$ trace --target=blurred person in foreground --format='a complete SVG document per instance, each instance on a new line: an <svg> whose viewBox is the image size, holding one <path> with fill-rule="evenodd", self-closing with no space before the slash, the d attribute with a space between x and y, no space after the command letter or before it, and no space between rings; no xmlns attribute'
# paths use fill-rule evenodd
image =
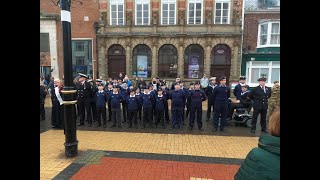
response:
<svg viewBox="0 0 320 180"><path fill-rule="evenodd" d="M258 146L250 151L243 163L234 177L235 180L252 180L269 179L276 180L280 179L280 108L274 111L269 120L269 125L268 127L270 134L262 135L259 140Z"/></svg>

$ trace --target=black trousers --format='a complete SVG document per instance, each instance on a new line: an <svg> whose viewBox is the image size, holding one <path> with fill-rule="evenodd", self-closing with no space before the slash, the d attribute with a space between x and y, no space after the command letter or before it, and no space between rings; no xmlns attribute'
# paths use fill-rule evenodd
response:
<svg viewBox="0 0 320 180"><path fill-rule="evenodd" d="M151 126L152 124L152 118L153 114L152 107L148 107L150 108L143 108L143 123L144 127L148 122Z"/></svg>
<svg viewBox="0 0 320 180"><path fill-rule="evenodd" d="M121 127L121 109L119 108L113 108L111 109L112 113L113 125L115 126L117 123L119 127L120 125Z"/></svg>
<svg viewBox="0 0 320 180"><path fill-rule="evenodd" d="M171 110L172 112L172 127L175 128L182 128L182 123L183 111L185 110L181 109L175 109Z"/></svg>
<svg viewBox="0 0 320 180"><path fill-rule="evenodd" d="M40 103L40 115L42 120L46 119L45 118L45 111L44 104L42 103Z"/></svg>
<svg viewBox="0 0 320 180"><path fill-rule="evenodd" d="M168 106L167 104L164 108L165 115L165 119L168 124L170 120L169 117L169 113Z"/></svg>
<svg viewBox="0 0 320 180"><path fill-rule="evenodd" d="M137 117L139 120L139 122L142 122L142 107L138 107L138 108L137 112L138 110L137 115L139 117Z"/></svg>
<svg viewBox="0 0 320 180"><path fill-rule="evenodd" d="M259 114L262 115L260 117L261 130L266 130L266 121L267 109L256 109L254 108L252 121L251 125L252 125L251 129L255 130L256 128L257 119Z"/></svg>
<svg viewBox="0 0 320 180"><path fill-rule="evenodd" d="M195 115L196 113L197 115L197 124L199 129L202 128L202 105L198 105L191 107L190 118L189 122L189 126L193 128L194 127Z"/></svg>
<svg viewBox="0 0 320 180"><path fill-rule="evenodd" d="M88 123L92 123L92 112L91 114L92 110L91 101L84 101L85 111L86 109L86 116L87 114L86 118L86 122Z"/></svg>
<svg viewBox="0 0 320 180"><path fill-rule="evenodd" d="M208 104L207 115L207 119L210 119L211 111L211 109L213 109L213 113L215 108L214 107L214 103L212 100L211 101L209 97L208 100Z"/></svg>
<svg viewBox="0 0 320 180"><path fill-rule="evenodd" d="M126 103L122 103L123 119L123 121L126 122L127 120L127 114L128 108Z"/></svg>
<svg viewBox="0 0 320 180"><path fill-rule="evenodd" d="M104 106L102 107L97 107L97 119L96 117L98 124L101 124L101 115L102 117L104 126L106 123L106 107Z"/></svg>
<svg viewBox="0 0 320 180"><path fill-rule="evenodd" d="M80 123L81 123L83 124L85 120L85 105L84 100L79 100L78 98L77 105L78 114L80 118Z"/></svg>
<svg viewBox="0 0 320 180"><path fill-rule="evenodd" d="M90 104L92 112L92 117L93 121L96 121L97 119L96 120L97 116L97 110L96 101L95 100L91 100Z"/></svg>
<svg viewBox="0 0 320 180"><path fill-rule="evenodd" d="M186 117L187 118L190 112L190 108L191 104L189 103L187 103Z"/></svg>
<svg viewBox="0 0 320 180"><path fill-rule="evenodd" d="M111 121L112 119L111 105L111 103L108 103L108 107L109 119L107 120Z"/></svg>
<svg viewBox="0 0 320 180"><path fill-rule="evenodd" d="M137 124L137 110L128 110L128 122L131 127L132 125L132 123L133 121L136 126Z"/></svg>
<svg viewBox="0 0 320 180"><path fill-rule="evenodd" d="M216 104L215 104L214 121L214 128L216 128L217 130L219 123L219 117L221 114L221 118L220 129L223 130L226 123L227 111L227 106L229 105L225 104L218 103Z"/></svg>
<svg viewBox="0 0 320 180"><path fill-rule="evenodd" d="M160 121L161 123L161 125L164 126L164 110L155 110L155 123L153 124L157 125Z"/></svg>

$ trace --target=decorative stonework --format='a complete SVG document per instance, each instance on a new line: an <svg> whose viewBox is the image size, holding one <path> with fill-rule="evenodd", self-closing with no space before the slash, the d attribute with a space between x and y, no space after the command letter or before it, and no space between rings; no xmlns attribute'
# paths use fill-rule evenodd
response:
<svg viewBox="0 0 320 180"><path fill-rule="evenodd" d="M179 22L182 26L184 24L185 12L185 10L179 10Z"/></svg>
<svg viewBox="0 0 320 180"><path fill-rule="evenodd" d="M153 16L153 23L154 25L158 24L158 19L159 15L158 17L158 11L153 11L152 18Z"/></svg>
<svg viewBox="0 0 320 180"><path fill-rule="evenodd" d="M207 42L206 40L205 45L211 47L212 46L212 42L211 39L207 39Z"/></svg>
<svg viewBox="0 0 320 180"><path fill-rule="evenodd" d="M101 20L107 22L107 13L108 15L107 11L103 11L102 13L101 11Z"/></svg>
<svg viewBox="0 0 320 180"><path fill-rule="evenodd" d="M126 21L127 25L131 25L132 23L133 16L132 11L127 11L126 14Z"/></svg>
<svg viewBox="0 0 320 180"><path fill-rule="evenodd" d="M211 10L207 10L206 13L206 18L207 24L212 24L212 11Z"/></svg>

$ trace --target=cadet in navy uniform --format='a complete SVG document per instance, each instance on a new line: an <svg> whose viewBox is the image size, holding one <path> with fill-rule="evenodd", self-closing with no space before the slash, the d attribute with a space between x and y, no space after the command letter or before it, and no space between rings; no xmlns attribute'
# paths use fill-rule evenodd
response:
<svg viewBox="0 0 320 180"><path fill-rule="evenodd" d="M142 112L141 114L142 110L142 100L143 102L142 97L142 93L140 93L140 89L139 87L135 89L135 95L138 99L140 101L138 105L138 110L137 114L139 121L139 123L142 123Z"/></svg>
<svg viewBox="0 0 320 180"><path fill-rule="evenodd" d="M121 92L125 100L126 100L130 93L130 89L127 87L127 83L125 82L123 82L122 85L123 87L122 88L120 87ZM127 111L128 109L127 102L125 101L122 102L123 119L122 123L126 122L127 120Z"/></svg>
<svg viewBox="0 0 320 180"><path fill-rule="evenodd" d="M166 84L164 81L161 85L162 92L163 96L167 99L166 100L168 103L169 96L169 90L166 86ZM168 108L168 104L167 102L165 106L164 109L165 107L165 119L168 125L170 123L169 114Z"/></svg>
<svg viewBox="0 0 320 180"><path fill-rule="evenodd" d="M142 87L144 88L144 92L142 96L143 115L143 122L142 129L144 129L145 128L147 123L149 123L150 128L152 128L152 122L153 110L152 110L154 102L154 98L151 94L149 90L149 86L147 85L146 87Z"/></svg>
<svg viewBox="0 0 320 180"><path fill-rule="evenodd" d="M77 83L76 82L77 95L77 99L78 109L80 117L80 123L77 125L80 126L84 125L85 117L85 109L87 112L87 122L90 118L92 120L91 114L90 99L90 95L91 87L90 83L86 81L86 78L88 78L88 76L84 74L80 73L79 72L79 76L80 76ZM89 122L88 124L91 126L91 125Z"/></svg>
<svg viewBox="0 0 320 180"><path fill-rule="evenodd" d="M227 121L232 119L233 113L234 113L234 109L241 108L246 108L250 106L251 102L252 101L248 98L247 97L250 92L248 89L248 85L244 84L241 84L241 88L240 99L237 98L236 102L232 103L231 104L229 108L228 107L228 112Z"/></svg>
<svg viewBox="0 0 320 180"><path fill-rule="evenodd" d="M216 77L211 77L209 80L209 84L206 89L205 92L208 98L207 114L207 118L206 121L209 122L211 113L211 109L213 109L213 113L215 108L214 109L213 92L214 88L217 86L216 83Z"/></svg>
<svg viewBox="0 0 320 180"><path fill-rule="evenodd" d="M119 91L120 86L113 86L113 91L109 96L109 97L108 101L111 102L111 107L113 122L113 126L112 124L111 128L116 127L116 124L118 124L118 128L122 128L121 123L121 110L120 103L121 103L126 100L124 99L122 94Z"/></svg>
<svg viewBox="0 0 320 180"><path fill-rule="evenodd" d="M138 106L139 108L141 101L140 103L139 97L135 96L135 89L131 89L130 91L130 95L127 97L128 113L128 128L132 128L132 121L134 121L134 125L137 130L138 127L137 120L137 116Z"/></svg>
<svg viewBox="0 0 320 180"><path fill-rule="evenodd" d="M239 84L236 85L233 92L234 96L238 99L236 100L240 100L242 98L240 97L242 92L242 87L241 89L242 85L246 84L245 83L246 77L242 76L239 78Z"/></svg>
<svg viewBox="0 0 320 180"><path fill-rule="evenodd" d="M264 132L268 133L266 129L266 117L268 106L268 98L270 98L271 94L271 88L265 86L265 84L266 78L262 77L258 79L259 83L259 86L256 87L249 93L248 98L252 99L253 101L253 111L254 109L252 121L251 133L255 133L256 127L257 118L259 114L261 114L260 125L261 123L261 128L262 132Z"/></svg>
<svg viewBox="0 0 320 180"><path fill-rule="evenodd" d="M174 128L183 129L182 122L183 110L185 106L186 96L183 90L180 89L180 84L177 82L174 87L175 87L175 90L172 90L169 94L169 99L171 99L171 105L172 117L172 121L173 121L171 129L176 129Z"/></svg>
<svg viewBox="0 0 320 180"><path fill-rule="evenodd" d="M98 84L98 92L96 92L96 97L97 115L97 127L101 126L101 117L102 115L103 123L103 128L105 128L107 127L106 122L106 104L108 99L108 95L107 94L104 90L104 88L102 84Z"/></svg>
<svg viewBox="0 0 320 180"><path fill-rule="evenodd" d="M191 104L190 109L191 107L189 126L189 130L192 130L194 126L195 116L197 110L197 121L198 129L201 131L203 131L202 124L202 101L205 101L207 98L204 91L200 90L200 82L196 82L195 85L195 90L191 90L189 93L189 95L191 102L190 102Z"/></svg>
<svg viewBox="0 0 320 180"><path fill-rule="evenodd" d="M163 90L160 88L159 87L156 98L155 99L155 122L154 124L156 129L158 124L160 121L161 123L161 125L164 130L165 128L164 120L165 106L167 106L167 101L166 97L162 94Z"/></svg>
<svg viewBox="0 0 320 180"><path fill-rule="evenodd" d="M191 82L188 90L187 102L186 103L187 108L186 113L186 118L187 118L190 112L191 99L190 95L189 97L190 92L194 90L194 83Z"/></svg>
<svg viewBox="0 0 320 180"><path fill-rule="evenodd" d="M112 89L113 85L110 83L108 83L108 87L106 91L107 95L108 95L108 99L110 95L113 91L113 87ZM108 103L108 112L109 116L108 121L111 121L112 117L111 106L111 102L110 101L106 102Z"/></svg>
<svg viewBox="0 0 320 180"><path fill-rule="evenodd" d="M216 132L218 128L219 122L219 116L221 115L220 131L225 132L224 127L226 123L227 111L228 101L230 97L230 86L229 88L226 84L226 77L224 76L219 79L220 83L217 87L215 87L213 92L214 104L215 111L214 112L214 127L213 132Z"/></svg>

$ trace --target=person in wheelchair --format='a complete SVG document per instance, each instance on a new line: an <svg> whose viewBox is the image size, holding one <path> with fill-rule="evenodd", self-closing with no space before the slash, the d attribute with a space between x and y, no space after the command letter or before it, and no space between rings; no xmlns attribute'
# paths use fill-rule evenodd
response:
<svg viewBox="0 0 320 180"><path fill-rule="evenodd" d="M233 116L234 110L240 108L249 108L249 107L251 104L251 100L248 98L247 97L250 91L248 89L249 86L245 84L241 84L241 94L239 98L238 97L236 101L231 102L231 104L228 109L228 112L227 121L231 120Z"/></svg>

